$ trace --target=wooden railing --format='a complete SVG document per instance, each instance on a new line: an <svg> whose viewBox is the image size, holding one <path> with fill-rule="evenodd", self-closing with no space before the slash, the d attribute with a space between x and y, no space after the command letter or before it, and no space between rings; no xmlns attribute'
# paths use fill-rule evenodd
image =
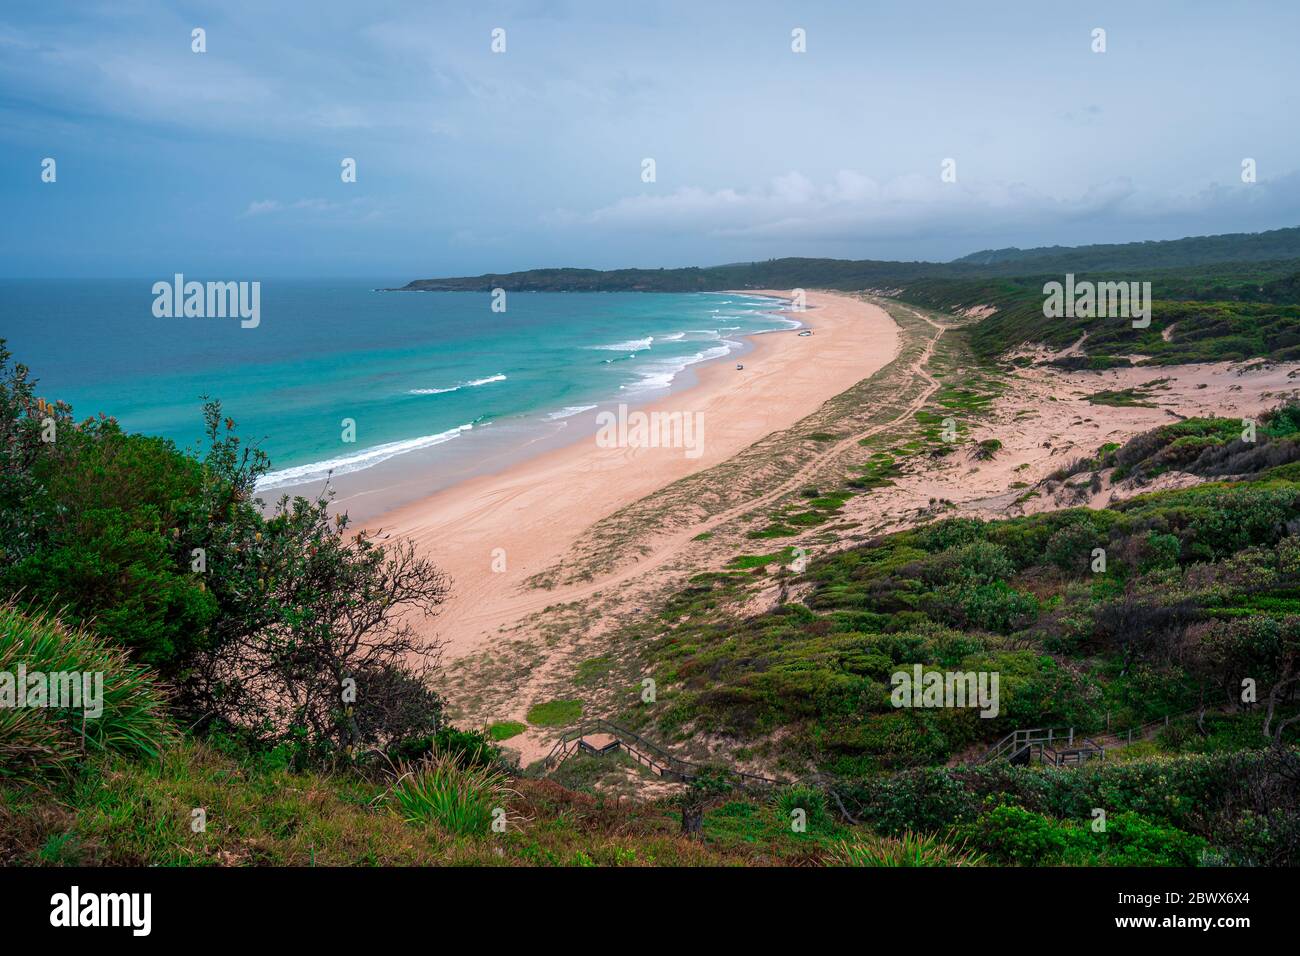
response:
<svg viewBox="0 0 1300 956"><path fill-rule="evenodd" d="M1097 735L1097 740L1108 740L1116 744L1125 744L1132 743L1135 739L1140 740L1145 739L1148 733L1152 730L1168 726L1172 720L1176 720L1199 713L1202 708L1198 707L1179 713L1165 716L1126 731L1109 732Z"/></svg>
<svg viewBox="0 0 1300 956"><path fill-rule="evenodd" d="M996 743L976 763L986 763L1004 756L1009 760L1014 760L1021 752L1039 745L1045 744L1050 747L1060 742L1069 747L1073 747L1074 737L1074 727L1067 728L1040 728L1017 730L1010 733Z"/></svg>
<svg viewBox="0 0 1300 956"><path fill-rule="evenodd" d="M601 718L589 718L561 736L545 759L544 764L551 771L579 749L581 740L588 735L603 733L614 737L631 758L665 779L688 782L711 770L705 766L680 759L652 742L629 730ZM780 785L780 781L754 774L728 768L725 775L736 779L741 786L753 785L766 786Z"/></svg>
<svg viewBox="0 0 1300 956"><path fill-rule="evenodd" d="M1081 738L1076 742L1072 740L1069 746L1058 749L1043 743L1036 745L1040 763L1056 767L1079 766L1093 759L1105 759L1105 750L1089 738Z"/></svg>
<svg viewBox="0 0 1300 956"><path fill-rule="evenodd" d="M1076 766L1093 759L1104 759L1106 746L1123 746L1145 738L1151 730L1167 726L1174 720L1199 713L1201 708L1197 707L1177 714L1168 715L1125 731L1109 732L1091 737L1079 737L1076 745L1075 728L1040 728L1013 731L994 744L976 763L986 763L1003 757L1012 761L1027 749L1031 758L1037 755L1043 763L1055 766Z"/></svg>

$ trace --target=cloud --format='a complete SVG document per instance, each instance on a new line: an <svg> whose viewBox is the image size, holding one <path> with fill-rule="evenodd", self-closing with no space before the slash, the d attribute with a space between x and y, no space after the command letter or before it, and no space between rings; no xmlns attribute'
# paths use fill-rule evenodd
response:
<svg viewBox="0 0 1300 956"><path fill-rule="evenodd" d="M940 176L904 175L881 183L857 170L843 169L819 185L796 170L774 178L761 187L707 189L687 186L659 194L648 191L581 213L561 209L544 219L551 227L651 235L773 240L848 241L919 238L936 234L978 235L993 230L1026 229L1049 224L1129 218L1152 222L1224 216L1228 218L1282 208L1300 208L1300 176L1293 174L1257 184L1212 184L1193 194L1181 195L1142 190L1127 178L1110 179L1073 194L1053 195L1017 183L977 182L942 182Z"/></svg>
<svg viewBox="0 0 1300 956"><path fill-rule="evenodd" d="M296 212L310 214L332 215L353 220L369 221L380 217L382 211L365 197L343 202L321 198L304 198L289 202L276 199L257 200L250 202L239 218L245 218L275 214L290 214Z"/></svg>
<svg viewBox="0 0 1300 956"><path fill-rule="evenodd" d="M284 204L277 200L261 200L251 202L243 214L244 217L256 216L281 210Z"/></svg>

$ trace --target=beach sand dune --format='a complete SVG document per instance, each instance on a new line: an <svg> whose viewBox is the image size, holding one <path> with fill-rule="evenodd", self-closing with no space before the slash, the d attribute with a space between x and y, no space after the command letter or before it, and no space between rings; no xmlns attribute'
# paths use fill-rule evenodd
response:
<svg viewBox="0 0 1300 956"><path fill-rule="evenodd" d="M722 462L765 436L798 422L831 398L890 363L900 348L899 328L882 308L848 295L809 292L808 310L799 316L814 333L803 337L790 330L754 336L754 349L737 362L722 360L698 368L698 384L647 406L642 411L703 414L703 453L689 458L681 448L599 447L593 436L514 465L499 473L475 478L370 521L367 526L407 538L453 577L454 591L439 615L425 623L429 637L445 642L444 653L450 661L482 649L497 634L549 605L575 601L617 581L604 578L542 590L525 585L527 579L563 557L592 523L678 479ZM670 555L649 553L629 572L662 564ZM678 546L676 537L650 546L667 550ZM790 296L781 290L762 290L761 294Z"/></svg>

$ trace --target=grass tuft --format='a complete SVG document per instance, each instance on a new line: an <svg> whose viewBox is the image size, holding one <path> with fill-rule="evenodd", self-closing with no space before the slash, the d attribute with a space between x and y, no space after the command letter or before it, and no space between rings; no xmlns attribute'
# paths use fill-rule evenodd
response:
<svg viewBox="0 0 1300 956"><path fill-rule="evenodd" d="M831 851L826 860L828 866L851 867L941 867L982 865L986 858L981 854L967 852L963 846L952 846L926 835L909 831L896 838L880 837L838 842Z"/></svg>
<svg viewBox="0 0 1300 956"><path fill-rule="evenodd" d="M399 776L391 791L403 817L408 823L434 823L446 832L460 836L484 835L489 832L495 816L503 814L509 797L516 795L506 784L506 776L494 767L468 766L454 754L434 751L416 764L399 767Z"/></svg>
<svg viewBox="0 0 1300 956"><path fill-rule="evenodd" d="M125 651L106 644L85 628L68 627L51 614L22 614L13 602L0 605L0 681L7 681L7 693L15 693L19 666L24 666L28 674L69 674L81 685L80 675L98 675L102 683L102 713L97 717L86 717L85 707L72 708L0 706L0 777L34 783L67 773L80 755L111 752L133 757L156 758L174 732L164 712L166 695L145 667L131 663Z"/></svg>

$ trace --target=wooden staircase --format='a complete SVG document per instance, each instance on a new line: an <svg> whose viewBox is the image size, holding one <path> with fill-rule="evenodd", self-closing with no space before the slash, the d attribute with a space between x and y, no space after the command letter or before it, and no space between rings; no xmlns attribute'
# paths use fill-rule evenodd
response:
<svg viewBox="0 0 1300 956"><path fill-rule="evenodd" d="M980 764L1003 758L1012 763L1027 764L1036 759L1043 765L1059 767L1080 766L1094 759L1105 759L1107 749L1120 749L1135 742L1149 739L1173 720L1199 713L1202 708L1194 708L1178 714L1171 714L1126 731L1098 734L1094 737L1076 737L1074 728L1045 728L1017 730L1005 736L974 762Z"/></svg>
<svg viewBox="0 0 1300 956"><path fill-rule="evenodd" d="M1062 728L1038 728L1013 731L1000 740L975 762L981 764L1004 758L1012 764L1028 764L1036 761L1041 764L1056 767L1079 766L1091 760L1105 758L1105 749L1089 737L1076 737L1074 727Z"/></svg>

